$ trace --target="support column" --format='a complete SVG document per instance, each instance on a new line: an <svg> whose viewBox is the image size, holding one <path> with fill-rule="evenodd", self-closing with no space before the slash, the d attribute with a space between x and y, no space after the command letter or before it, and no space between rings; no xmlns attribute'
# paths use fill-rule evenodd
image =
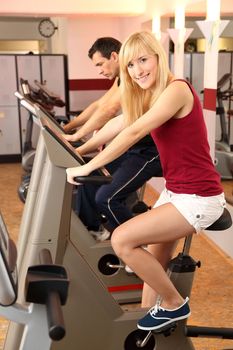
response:
<svg viewBox="0 0 233 350"><path fill-rule="evenodd" d="M196 21L197 24L205 37L206 41L205 49L204 66L204 97L203 104L204 116L207 127L208 133L208 138L210 146L211 156L214 162L215 154L215 144L216 122L216 101L217 83L218 61L218 41L219 37L229 22L227 19L222 21L218 19L214 20L213 19L207 20L209 19L202 21ZM215 15L219 17L219 13Z"/></svg>
<svg viewBox="0 0 233 350"><path fill-rule="evenodd" d="M185 26L185 9L184 2L179 2L181 3L178 3L175 9L175 29L169 29L167 30L170 36L170 37L174 44L174 75L178 78L183 78L184 76L184 44L187 39L190 35L193 30L192 28L186 29Z"/></svg>
<svg viewBox="0 0 233 350"><path fill-rule="evenodd" d="M174 75L178 78L184 78L184 44L187 39L190 35L193 30L193 28L184 28L180 29L167 29L168 33L169 33L170 37L174 44Z"/></svg>
<svg viewBox="0 0 233 350"><path fill-rule="evenodd" d="M168 33L164 32L161 31L161 19L160 15L157 15L153 17L152 24L152 32L155 36L157 40L159 40L163 47L167 55L167 58L169 58L169 37Z"/></svg>

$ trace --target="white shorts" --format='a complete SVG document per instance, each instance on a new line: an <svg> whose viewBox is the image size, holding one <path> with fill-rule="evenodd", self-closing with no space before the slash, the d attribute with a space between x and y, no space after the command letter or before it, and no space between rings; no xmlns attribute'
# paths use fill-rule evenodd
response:
<svg viewBox="0 0 233 350"><path fill-rule="evenodd" d="M179 211L184 217L195 229L197 233L205 229L212 224L222 215L224 208L226 204L224 193L214 196L204 197L193 194L177 194L165 188L160 195L159 199L157 201L154 206L154 208L167 203L172 203Z"/></svg>

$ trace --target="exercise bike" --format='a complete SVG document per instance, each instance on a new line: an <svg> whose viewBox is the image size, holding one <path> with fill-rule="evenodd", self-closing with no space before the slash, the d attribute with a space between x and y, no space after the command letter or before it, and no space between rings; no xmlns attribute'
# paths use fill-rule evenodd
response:
<svg viewBox="0 0 233 350"><path fill-rule="evenodd" d="M34 88L26 79L20 78L20 82L21 88L23 94L24 95L20 97L20 101L23 96L29 100L33 103L37 103L42 106L45 110L49 111L54 118L60 123L66 123L70 120L65 116L56 116L54 112L54 107L65 107L65 102L58 96L49 91L45 86L45 83L41 84L35 79L35 83L38 87L38 89ZM25 203L30 181L32 168L34 160L36 149L32 147L32 142L33 128L36 123L36 119L32 112L28 110L28 118L26 126L26 134L22 154L22 168L26 172L22 177L20 185L18 189L18 195L21 201Z"/></svg>
<svg viewBox="0 0 233 350"><path fill-rule="evenodd" d="M116 256L111 246L110 241L106 241L101 243L96 241L73 210L71 212L71 220L69 224L67 222L69 214L66 212L72 204L73 190L67 193L66 188L66 177L65 170L68 165L78 166L83 163L83 159L76 153L74 148L61 135L63 132L61 125L54 120L49 113L40 106L30 103L26 98L22 98L21 103L24 107L29 109L40 120L44 120L52 128L52 132L58 135L50 136L51 141L46 148L44 137L40 135L28 194L20 227L20 231L18 245L20 251L17 263L20 271L25 258L24 251L31 237L32 231L43 232L43 236L48 234L51 236L35 242L35 246L42 243L43 246L49 246L54 258L57 244L65 244L65 237L58 242L58 236L61 231L67 233L72 233L80 253L85 257L90 265L106 286L108 290L118 302L138 302L141 297L142 282L135 274L129 274L125 271L125 267ZM107 179L102 177L102 182ZM48 227L51 229L49 234ZM35 231L33 228L35 223Z"/></svg>
<svg viewBox="0 0 233 350"><path fill-rule="evenodd" d="M25 283L25 301L29 304L21 304L17 302L18 286L16 267L17 248L14 243L10 238L1 213L0 214L0 278L1 282L0 287L0 315L9 320L24 325L24 332L20 343L19 350L49 350L53 341L58 341L64 338L66 332L65 329L64 320L61 305L65 304L67 299L69 282L66 271L63 266L53 265L50 253L47 249L40 252L40 265L28 267Z"/></svg>

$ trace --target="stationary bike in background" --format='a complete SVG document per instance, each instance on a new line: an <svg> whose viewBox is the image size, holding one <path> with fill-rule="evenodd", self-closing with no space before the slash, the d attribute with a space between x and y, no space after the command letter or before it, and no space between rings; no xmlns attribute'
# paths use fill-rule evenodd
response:
<svg viewBox="0 0 233 350"><path fill-rule="evenodd" d="M233 179L233 145L230 144L231 128L231 116L233 116L233 111L231 108L231 102L233 98L232 81L232 77L230 73L223 76L219 81L217 87L217 103L216 114L219 115L220 121L221 136L220 140L216 141L215 146L215 162L216 168L221 176L222 180ZM228 82L229 86L224 90L223 89ZM224 102L227 102L227 107L226 104L224 106ZM227 108L227 113L225 112Z"/></svg>
<svg viewBox="0 0 233 350"><path fill-rule="evenodd" d="M66 105L64 101L57 95L49 90L46 85L46 81L45 81L41 84L38 80L34 80L35 85L39 88L38 89L37 93L40 100L41 101L32 101L38 103L53 115L54 118L62 125L64 125L68 123L71 119L71 117L77 116L83 111L81 110L73 110L75 111L66 110L66 114L64 115L57 114L57 111L54 110L54 107L63 107ZM44 105L45 102L45 107Z"/></svg>
<svg viewBox="0 0 233 350"><path fill-rule="evenodd" d="M22 92L24 96L28 98L31 102L36 103L43 107L47 111L54 116L55 119L60 123L65 124L69 122L69 117L65 116L56 116L54 109L56 106L61 108L65 106L65 102L58 96L51 92L45 87L46 83L41 84L35 79L35 83L38 87L38 89L30 85L26 79L20 78L20 83ZM26 126L26 135L23 147L22 156L22 167L25 173L22 177L21 183L18 189L18 193L20 200L24 203L26 199L28 189L30 181L31 173L32 168L36 150L32 145L32 139L34 123L34 119L32 113L28 111L28 118Z"/></svg>

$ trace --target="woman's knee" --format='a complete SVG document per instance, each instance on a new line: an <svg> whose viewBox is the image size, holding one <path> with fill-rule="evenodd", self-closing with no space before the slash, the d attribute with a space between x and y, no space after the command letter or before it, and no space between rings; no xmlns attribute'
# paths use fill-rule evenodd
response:
<svg viewBox="0 0 233 350"><path fill-rule="evenodd" d="M127 241L127 233L123 230L122 226L118 226L113 232L111 238L111 244L116 254L120 257L124 256L124 255L129 253L126 252L129 252L130 248L130 246L128 242Z"/></svg>
<svg viewBox="0 0 233 350"><path fill-rule="evenodd" d="M113 232L111 236L111 243L112 247L116 253L120 250L121 244L120 236L121 232L120 234L121 230L120 227L117 227Z"/></svg>

